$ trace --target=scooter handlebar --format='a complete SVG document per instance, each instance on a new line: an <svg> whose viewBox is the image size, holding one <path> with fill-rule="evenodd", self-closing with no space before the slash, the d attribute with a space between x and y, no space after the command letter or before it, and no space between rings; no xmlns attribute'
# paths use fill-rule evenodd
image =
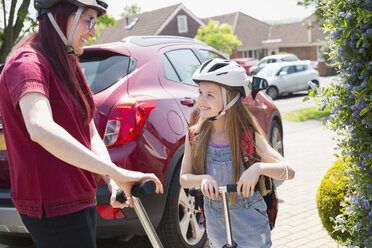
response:
<svg viewBox="0 0 372 248"><path fill-rule="evenodd" d="M225 186L219 186L219 190L221 193L221 191L226 189L227 192L236 192L237 190L237 185L235 184L228 184ZM191 187L189 190L189 194L192 196L198 196L202 195L201 188L199 187Z"/></svg>
<svg viewBox="0 0 372 248"><path fill-rule="evenodd" d="M138 197L142 196L142 195L155 193L156 187L155 181L149 180L142 183L135 184L132 188L131 193L133 196ZM116 199L118 201L124 203L127 199L122 190L120 190L117 192Z"/></svg>

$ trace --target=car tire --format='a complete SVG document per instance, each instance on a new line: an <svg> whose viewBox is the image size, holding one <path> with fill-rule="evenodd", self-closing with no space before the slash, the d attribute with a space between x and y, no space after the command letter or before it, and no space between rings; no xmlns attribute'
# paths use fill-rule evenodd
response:
<svg viewBox="0 0 372 248"><path fill-rule="evenodd" d="M270 142L275 151L278 151L283 157L284 155L283 139L282 134L282 129L280 125L277 121L274 121L270 131Z"/></svg>
<svg viewBox="0 0 372 248"><path fill-rule="evenodd" d="M169 189L163 216L158 228L158 232L164 247L181 248L202 248L206 242L207 236L206 232L202 224L203 222L203 217L200 210L195 210L195 199L189 195L187 190L180 186L179 182L180 164L175 171L169 187Z"/></svg>
<svg viewBox="0 0 372 248"><path fill-rule="evenodd" d="M278 96L278 91L276 87L270 86L272 87L270 87L266 90L266 94L270 96L272 99L273 100L275 100Z"/></svg>

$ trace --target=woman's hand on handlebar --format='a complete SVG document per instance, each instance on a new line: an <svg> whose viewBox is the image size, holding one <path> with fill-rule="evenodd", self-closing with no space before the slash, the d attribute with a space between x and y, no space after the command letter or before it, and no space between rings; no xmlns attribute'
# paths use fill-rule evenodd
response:
<svg viewBox="0 0 372 248"><path fill-rule="evenodd" d="M155 192L158 193L163 193L163 187L159 179L152 173L144 173L140 172L121 169L120 168L121 174L122 175L115 179L115 181L119 187L119 188L123 190L126 197L127 198L127 202L123 204L129 204L130 208L134 206L134 203L132 197L131 192L133 185L137 183L141 183L147 180L151 180L155 182L156 186ZM116 193L114 196L116 202ZM120 204L122 203L117 203Z"/></svg>
<svg viewBox="0 0 372 248"><path fill-rule="evenodd" d="M117 185L113 179L110 179L110 184L109 182L108 187L111 193L110 201L110 205L114 208L120 208L129 207L130 205L128 201L127 201L123 203L116 200L116 198L117 194L120 189L118 185Z"/></svg>
<svg viewBox="0 0 372 248"><path fill-rule="evenodd" d="M255 187L258 181L260 174L260 172L259 163L254 163L256 164L251 165L248 169L244 171L239 180L237 184L237 192L240 196L242 193L244 197L252 196L254 195Z"/></svg>
<svg viewBox="0 0 372 248"><path fill-rule="evenodd" d="M216 198L220 198L219 190L218 185L215 179L211 176L208 175L202 180L201 185L201 190L203 194L204 195L209 198L213 200Z"/></svg>

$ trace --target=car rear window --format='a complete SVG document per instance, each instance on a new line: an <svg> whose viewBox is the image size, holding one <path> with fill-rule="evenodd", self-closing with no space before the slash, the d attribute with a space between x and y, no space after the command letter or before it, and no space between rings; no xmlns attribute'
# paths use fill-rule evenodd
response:
<svg viewBox="0 0 372 248"><path fill-rule="evenodd" d="M281 60L286 61L295 61L299 60L297 56L294 55L290 55L285 57Z"/></svg>
<svg viewBox="0 0 372 248"><path fill-rule="evenodd" d="M136 61L132 58L126 56L114 54L88 54L80 57L80 62L83 72L92 91L94 95L95 94L109 87L115 83L123 77L134 71L136 65Z"/></svg>

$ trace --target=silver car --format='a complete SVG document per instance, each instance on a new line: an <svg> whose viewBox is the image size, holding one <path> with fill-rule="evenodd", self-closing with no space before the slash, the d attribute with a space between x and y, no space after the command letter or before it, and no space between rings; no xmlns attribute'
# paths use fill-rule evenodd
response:
<svg viewBox="0 0 372 248"><path fill-rule="evenodd" d="M299 61L299 58L294 54L275 54L277 55L273 55L267 56L263 58L255 65L250 68L250 75L255 75L260 71L266 66L273 63L288 62L295 61Z"/></svg>
<svg viewBox="0 0 372 248"><path fill-rule="evenodd" d="M309 88L308 82L310 81L319 87L319 75L318 71L313 69L310 64L310 61L295 61L293 62L286 62L276 63L265 66L257 75L257 76L265 78L268 82L269 86L266 92L272 99L276 99L277 97L281 95L299 91L308 90Z"/></svg>

